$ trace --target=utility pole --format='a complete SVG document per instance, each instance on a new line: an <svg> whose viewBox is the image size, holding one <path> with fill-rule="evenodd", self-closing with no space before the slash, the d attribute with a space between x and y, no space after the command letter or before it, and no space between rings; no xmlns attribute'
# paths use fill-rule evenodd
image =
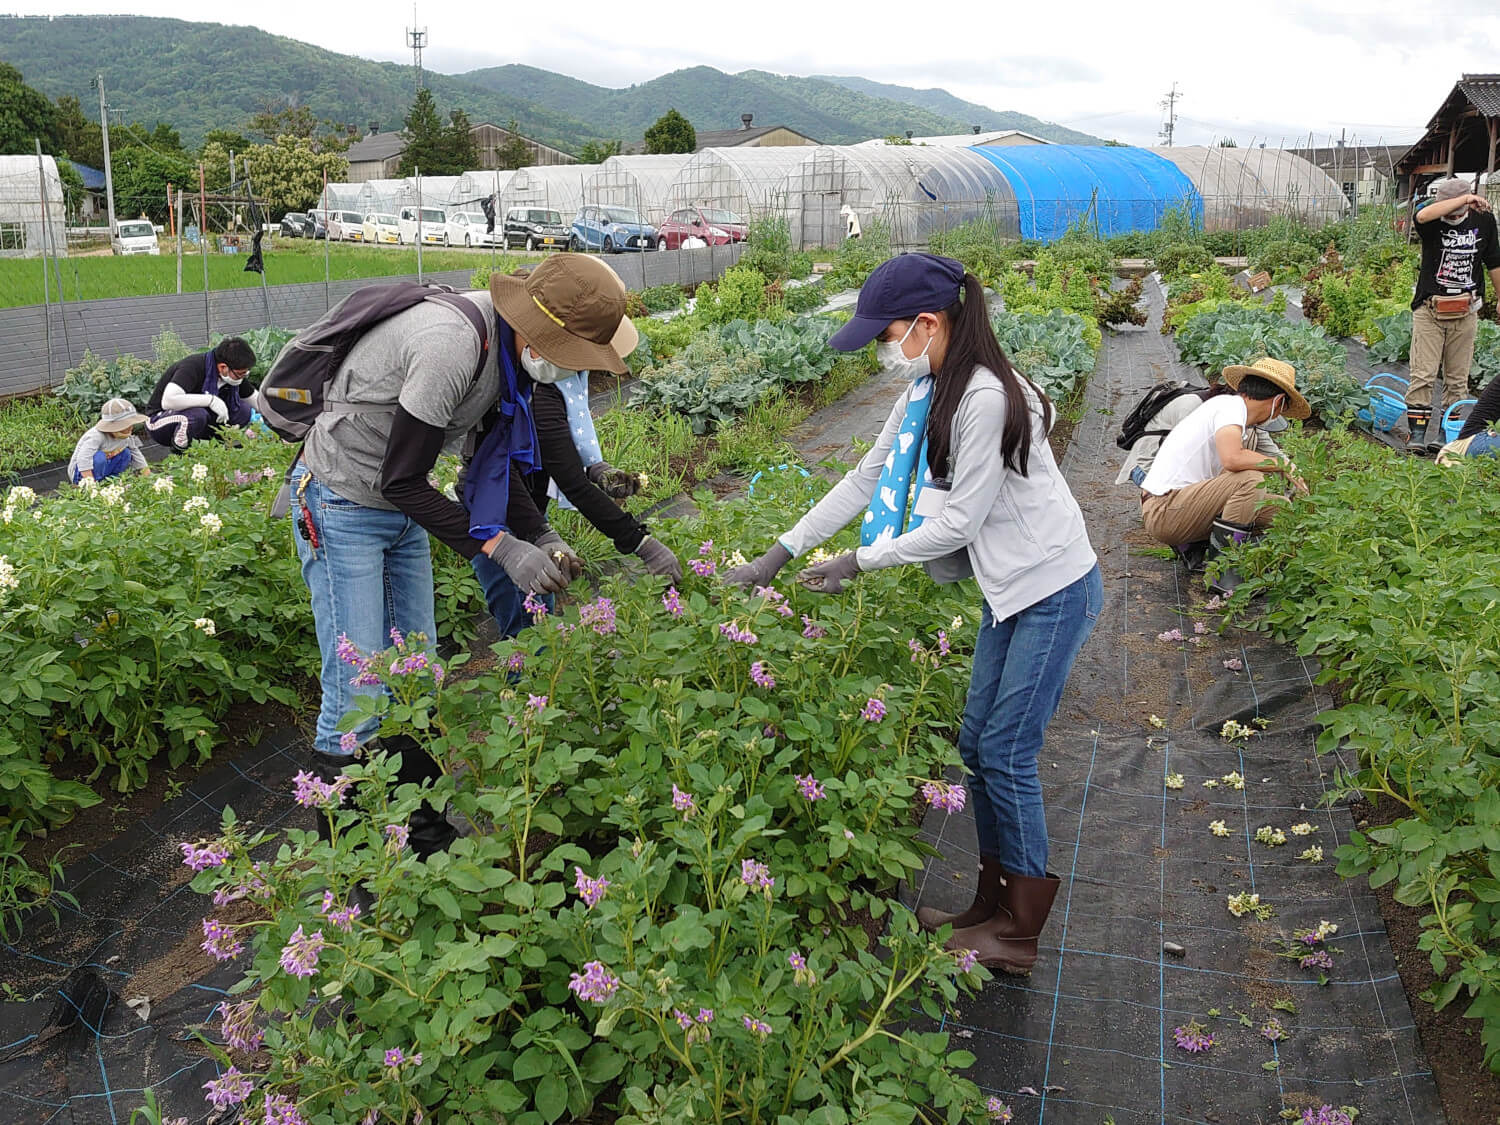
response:
<svg viewBox="0 0 1500 1125"><path fill-rule="evenodd" d="M113 189L109 134L108 113L105 95L105 86L102 74L95 76L92 85L98 90L102 136L102 140L106 182L107 208L110 236L113 240L116 227L115 200Z"/></svg>
<svg viewBox="0 0 1500 1125"><path fill-rule="evenodd" d="M1160 103L1161 108L1165 109L1167 113L1167 119L1158 136L1164 138L1166 147L1172 147L1175 128L1175 102L1184 95L1177 89L1175 80L1169 92Z"/></svg>
<svg viewBox="0 0 1500 1125"><path fill-rule="evenodd" d="M424 27L416 28L417 8L414 2L413 7L413 26L406 29L406 44L413 51L417 90L420 91L423 87L422 49L427 45L428 29Z"/></svg>

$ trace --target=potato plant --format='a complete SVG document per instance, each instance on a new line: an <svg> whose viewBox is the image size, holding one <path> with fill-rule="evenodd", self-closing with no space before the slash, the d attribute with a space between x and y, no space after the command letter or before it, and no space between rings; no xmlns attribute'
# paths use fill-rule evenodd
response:
<svg viewBox="0 0 1500 1125"><path fill-rule="evenodd" d="M974 1060L911 1013L935 1017L981 977L891 906L893 887L923 862L915 814L956 760L948 729L962 702L970 635L951 619L972 610L969 587L902 597L895 573L868 574L842 599L821 599L790 586L742 593L717 584L734 548L756 549L804 508L822 486L786 476L762 485L753 504L699 499L705 518L659 531L695 564L680 590L655 579L612 580L590 600L501 645L496 671L467 680L441 673L411 637L393 651L350 656L391 688L370 706L392 731L421 737L446 769L427 797L453 807L476 831L425 863L405 849L401 823L420 797L411 787L387 796L383 755L358 771L331 845L297 829L277 841L244 832L227 811L221 839L185 847L201 893L256 899L264 910L249 922L204 923L217 955L245 967L223 1029L245 1078L232 1093L253 1115L291 1104L302 1119L329 1123L504 1120L527 1125L609 1111L625 1122L676 1120L959 1121L983 1115L976 1087L953 1073ZM330 802L327 786L302 778L298 798L312 807ZM356 885L375 895L355 911ZM885 931L873 948L868 924Z"/></svg>

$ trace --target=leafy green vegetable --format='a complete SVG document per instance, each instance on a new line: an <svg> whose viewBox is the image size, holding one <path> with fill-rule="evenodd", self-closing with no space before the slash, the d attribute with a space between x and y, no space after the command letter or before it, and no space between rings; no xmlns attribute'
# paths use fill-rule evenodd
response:
<svg viewBox="0 0 1500 1125"><path fill-rule="evenodd" d="M1057 403L1068 397L1082 377L1093 371L1097 356L1097 346L1090 342L1087 331L1091 325L1082 317L1070 312L1055 309L1043 314L1003 311L992 316L991 324L1007 356L1015 367L1040 387Z"/></svg>

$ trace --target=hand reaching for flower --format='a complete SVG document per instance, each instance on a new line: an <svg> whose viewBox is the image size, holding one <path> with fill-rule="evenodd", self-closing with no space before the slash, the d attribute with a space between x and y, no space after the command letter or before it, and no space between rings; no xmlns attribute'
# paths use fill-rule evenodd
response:
<svg viewBox="0 0 1500 1125"><path fill-rule="evenodd" d="M809 590L820 593L837 594L843 591L845 584L853 580L860 571L856 554L851 551L805 569L798 576L798 581Z"/></svg>
<svg viewBox="0 0 1500 1125"><path fill-rule="evenodd" d="M778 541L767 551L751 562L728 571L723 576L723 580L726 584L738 586L747 590L753 586L769 586L780 571L794 556Z"/></svg>

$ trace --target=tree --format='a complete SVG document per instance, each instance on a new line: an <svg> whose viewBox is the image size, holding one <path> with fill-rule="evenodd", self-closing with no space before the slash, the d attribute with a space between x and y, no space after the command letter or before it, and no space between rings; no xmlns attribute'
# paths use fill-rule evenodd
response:
<svg viewBox="0 0 1500 1125"><path fill-rule="evenodd" d="M623 143L619 140L609 140L607 141L590 141L583 146L579 153L579 161L583 164L598 164L609 158L620 154Z"/></svg>
<svg viewBox="0 0 1500 1125"><path fill-rule="evenodd" d="M1233 138L1227 137L1219 139L1218 147L1225 148L1234 148L1238 147L1236 142Z"/></svg>
<svg viewBox="0 0 1500 1125"><path fill-rule="evenodd" d="M306 105L291 106L278 99L267 99L261 103L260 109L251 118L247 127L251 133L271 142L282 136L304 137L312 141L315 149L342 152L358 137L358 130L354 125L320 118ZM225 134L217 139L224 143L230 135L224 130L211 130L205 137L205 143L219 133ZM245 140L241 146L225 145L237 153L250 147L250 142Z"/></svg>
<svg viewBox="0 0 1500 1125"><path fill-rule="evenodd" d="M159 121L149 130L141 123L131 123L118 126L111 122L111 139L112 149L136 146L153 149L164 155L188 157L188 152L183 146L179 132L170 125Z"/></svg>
<svg viewBox="0 0 1500 1125"><path fill-rule="evenodd" d="M51 154L59 151L61 140L55 107L45 96L25 84L22 73L10 64L0 62L0 153L29 153L34 151L36 140L40 140L44 152Z"/></svg>
<svg viewBox="0 0 1500 1125"><path fill-rule="evenodd" d="M398 170L399 176L409 176L419 170L429 174L440 174L435 169L447 165L444 156L445 140L443 126L431 91L424 87L419 90L404 121L404 131L406 146L401 158Z"/></svg>
<svg viewBox="0 0 1500 1125"><path fill-rule="evenodd" d="M433 174L458 175L478 167L479 156L470 120L463 109L455 109L450 114L450 124L444 129L444 167Z"/></svg>
<svg viewBox="0 0 1500 1125"><path fill-rule="evenodd" d="M180 186L197 183L196 166L185 156L167 155L150 148L131 146L112 150L111 155L117 214L122 219L144 214L155 221L166 222L167 204L166 190L169 183Z"/></svg>
<svg viewBox="0 0 1500 1125"><path fill-rule="evenodd" d="M79 99L72 95L63 95L57 99L56 119L59 131L59 147L71 160L95 168L102 168L103 162L101 125L84 115Z"/></svg>
<svg viewBox="0 0 1500 1125"><path fill-rule="evenodd" d="M697 146L696 133L690 122L674 108L670 108L661 118L645 130L644 137L647 153L657 154L676 153L693 153Z"/></svg>
<svg viewBox="0 0 1500 1125"><path fill-rule="evenodd" d="M323 189L325 173L329 181L341 181L347 173L349 163L343 154L319 149L313 137L282 135L271 144L254 146L246 153L255 199L276 215L292 210L305 210L316 205Z"/></svg>
<svg viewBox="0 0 1500 1125"><path fill-rule="evenodd" d="M505 130L508 139L499 147L496 154L498 169L503 170L515 170L532 164L532 152L524 137L519 132L519 127L515 118L511 118Z"/></svg>
<svg viewBox="0 0 1500 1125"><path fill-rule="evenodd" d="M210 146L216 145L226 153L231 152L238 154L248 151L252 146L250 139L243 134L230 129L216 128L208 131L204 136L200 149L200 153L207 151Z"/></svg>
<svg viewBox="0 0 1500 1125"><path fill-rule="evenodd" d="M70 219L78 215L86 195L86 191L81 174L65 156L58 156L56 162L60 181L63 189L66 212Z"/></svg>

